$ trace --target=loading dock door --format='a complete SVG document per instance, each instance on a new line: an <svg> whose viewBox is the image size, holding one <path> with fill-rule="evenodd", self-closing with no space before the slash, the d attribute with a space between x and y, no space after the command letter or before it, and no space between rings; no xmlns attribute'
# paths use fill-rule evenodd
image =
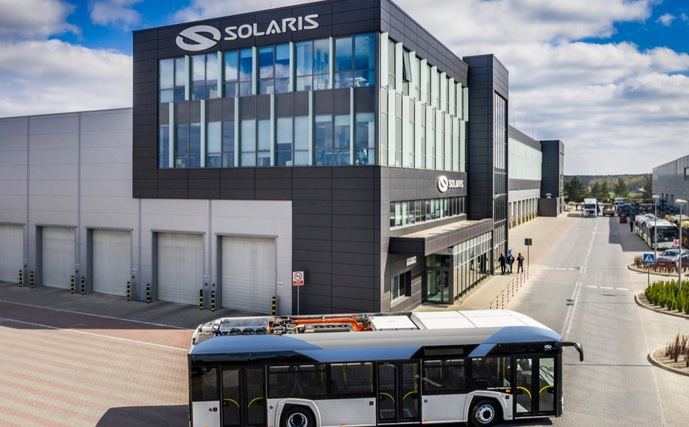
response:
<svg viewBox="0 0 689 427"><path fill-rule="evenodd" d="M126 284L130 277L131 263L131 256L130 231L93 230L92 238L93 282L93 292L122 296L126 294Z"/></svg>
<svg viewBox="0 0 689 427"><path fill-rule="evenodd" d="M158 233L158 300L186 304L199 304L199 291L203 286L204 238L200 235L165 233Z"/></svg>
<svg viewBox="0 0 689 427"><path fill-rule="evenodd" d="M0 281L16 283L18 280L19 271L23 266L24 234L24 230L23 226L17 225L8 225L0 224Z"/></svg>
<svg viewBox="0 0 689 427"><path fill-rule="evenodd" d="M222 238L222 301L223 307L247 312L267 314L271 312L271 300L276 291L276 246L275 239L263 238L226 236Z"/></svg>
<svg viewBox="0 0 689 427"><path fill-rule="evenodd" d="M74 274L75 254L75 231L73 228L51 227L42 227L42 282L44 286L66 289L68 288L70 276Z"/></svg>

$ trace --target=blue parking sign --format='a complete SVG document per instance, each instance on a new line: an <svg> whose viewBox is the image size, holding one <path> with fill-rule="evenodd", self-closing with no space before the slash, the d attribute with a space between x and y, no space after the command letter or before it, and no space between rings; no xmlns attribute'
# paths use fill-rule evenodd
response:
<svg viewBox="0 0 689 427"><path fill-rule="evenodd" d="M642 260L644 264L653 264L655 261L655 256L653 252L648 252L643 254Z"/></svg>

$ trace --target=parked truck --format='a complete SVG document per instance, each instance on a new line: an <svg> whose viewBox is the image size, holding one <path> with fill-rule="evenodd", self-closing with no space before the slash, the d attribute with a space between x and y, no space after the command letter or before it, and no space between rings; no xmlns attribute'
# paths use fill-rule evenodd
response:
<svg viewBox="0 0 689 427"><path fill-rule="evenodd" d="M583 216L586 217L596 217L598 214L598 204L596 199L594 198L586 198L585 200L584 198L583 212Z"/></svg>

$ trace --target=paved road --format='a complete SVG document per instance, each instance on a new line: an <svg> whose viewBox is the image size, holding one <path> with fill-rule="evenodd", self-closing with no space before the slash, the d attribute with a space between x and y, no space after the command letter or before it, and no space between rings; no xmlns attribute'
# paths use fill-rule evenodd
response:
<svg viewBox="0 0 689 427"><path fill-rule="evenodd" d="M628 271L625 266L643 246L625 225L618 224L615 218L584 218L573 216L562 218L562 231L552 250L540 259L532 281L512 302L509 308L529 315L560 332L566 340L577 341L584 345L586 362L579 362L575 351L569 351L565 358L564 379L564 417L527 424L532 425L582 426L627 426L632 425L655 426L686 426L689 418L689 377L681 377L654 367L647 362L647 353L664 344L678 331L689 332L689 321L648 311L635 305L633 293L642 291L647 282L645 276Z"/></svg>

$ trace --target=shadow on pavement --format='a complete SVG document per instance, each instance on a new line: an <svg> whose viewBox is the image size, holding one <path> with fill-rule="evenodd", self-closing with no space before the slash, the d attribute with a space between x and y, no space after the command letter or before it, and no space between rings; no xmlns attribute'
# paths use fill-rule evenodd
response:
<svg viewBox="0 0 689 427"><path fill-rule="evenodd" d="M608 243L613 244L620 245L623 252L642 252L650 250L649 246L632 231L630 231L629 224L619 224L619 217L609 217L609 238Z"/></svg>
<svg viewBox="0 0 689 427"><path fill-rule="evenodd" d="M101 418L96 425L98 427L119 427L123 426L132 427L144 426L177 427L187 427L189 414L188 409L188 405L177 405L173 406L154 406L124 407L110 408Z"/></svg>

